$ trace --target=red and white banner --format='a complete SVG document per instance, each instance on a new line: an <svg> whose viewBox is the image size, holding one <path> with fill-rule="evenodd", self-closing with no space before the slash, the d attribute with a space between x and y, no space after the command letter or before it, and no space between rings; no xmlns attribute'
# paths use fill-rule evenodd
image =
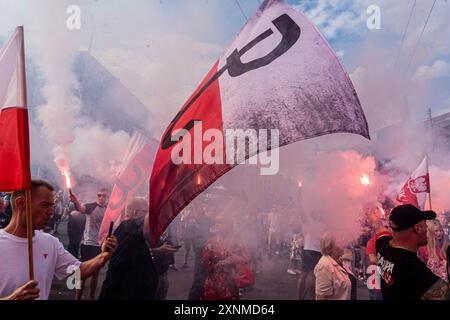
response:
<svg viewBox="0 0 450 320"><path fill-rule="evenodd" d="M119 173L111 194L103 219L100 229L98 239L99 243L103 242L107 235L109 230L110 222L114 222L114 230L122 222L124 209L128 201L135 196L137 191L147 182L150 176L151 170L158 145L157 141L147 138L139 133L135 133L132 137L122 163L122 168Z"/></svg>
<svg viewBox="0 0 450 320"><path fill-rule="evenodd" d="M31 178L30 169L30 157L29 136L28 113L26 102L25 67L24 56L24 40L23 27L18 27L10 39L0 50L0 167L1 171L0 182L0 191L12 191L26 189L30 189Z"/></svg>
<svg viewBox="0 0 450 320"><path fill-rule="evenodd" d="M412 174L408 179L401 190L397 196L397 201L398 201L404 204L411 204L423 210L425 206L427 196L430 192L430 181L429 177L427 157L425 157L419 166Z"/></svg>
<svg viewBox="0 0 450 320"><path fill-rule="evenodd" d="M196 90L169 125L162 138L150 181L150 227L154 242L182 209L193 199L221 176L237 165L227 160L235 156L234 141L228 142L229 129L279 130L279 145L268 145L269 149L322 135L340 132L356 133L369 138L368 126L358 98L351 81L333 50L317 29L304 15L280 0L266 0L217 61ZM225 161L210 163L196 161L192 164L177 164L172 161L171 154L179 151L179 145L186 142L187 132L193 135L191 152L195 161L214 143L223 147L215 156ZM202 141L201 131L212 130L224 137L219 141L204 136ZM245 159L261 152L261 148L249 149L245 151Z"/></svg>

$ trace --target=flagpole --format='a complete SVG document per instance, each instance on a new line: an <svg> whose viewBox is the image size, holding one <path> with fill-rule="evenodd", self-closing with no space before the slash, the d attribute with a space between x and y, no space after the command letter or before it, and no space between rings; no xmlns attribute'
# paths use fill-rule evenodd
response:
<svg viewBox="0 0 450 320"><path fill-rule="evenodd" d="M31 207L31 190L25 190L26 210L26 219L27 231L28 249L29 271L29 276L30 280L34 280L34 274L33 253L33 245L32 241L33 237L32 220Z"/></svg>
<svg viewBox="0 0 450 320"><path fill-rule="evenodd" d="M429 191L428 195L429 199L429 209L432 210L431 192L431 175L430 175L428 159L429 159L428 155L426 155L426 161L428 176L429 180L428 181L428 187Z"/></svg>
<svg viewBox="0 0 450 320"><path fill-rule="evenodd" d="M33 242L32 244L33 236L32 220L31 205L31 190L29 189L25 191L26 219L27 238L28 246L29 276L30 280L34 280L34 274L33 251ZM28 108L27 101L27 93L26 74L25 65L24 30L23 26L18 26L19 29L22 35L21 40L20 61L21 83L21 101L24 108ZM30 168L27 169L30 170Z"/></svg>

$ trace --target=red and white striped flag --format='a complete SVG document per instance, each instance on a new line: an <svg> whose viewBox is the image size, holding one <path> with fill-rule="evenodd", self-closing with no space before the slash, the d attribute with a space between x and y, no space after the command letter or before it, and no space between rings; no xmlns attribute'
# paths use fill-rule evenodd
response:
<svg viewBox="0 0 450 320"><path fill-rule="evenodd" d="M30 167L29 132L27 103L26 100L26 88L24 50L24 40L23 27L18 27L11 38L0 50L0 167L1 171L0 184L0 191L12 191L26 189L30 189L31 178Z"/></svg>
<svg viewBox="0 0 450 320"><path fill-rule="evenodd" d="M397 196L397 201L398 201L404 204L411 204L423 210L425 206L427 196L430 192L430 182L428 168L428 160L426 156L421 163L412 174L408 179L400 191Z"/></svg>
<svg viewBox="0 0 450 320"><path fill-rule="evenodd" d="M351 81L333 50L317 29L304 15L280 0L266 0L217 61L196 90L172 121L163 136L150 181L150 227L154 242L182 209L193 199L216 180L235 166L227 159L235 157L234 139L230 144L227 132L238 129L246 130L279 129L279 144L266 146L270 149L322 135L340 132L354 133L369 138L368 126L358 98ZM194 159L194 164L176 164L171 158L172 152L179 152L180 144L186 142L186 132L193 133L191 152ZM211 163L195 161L211 150L211 144L222 147L214 157L225 161ZM259 148L246 148L242 158L246 159L265 150ZM202 137L196 132L211 130L215 137Z"/></svg>

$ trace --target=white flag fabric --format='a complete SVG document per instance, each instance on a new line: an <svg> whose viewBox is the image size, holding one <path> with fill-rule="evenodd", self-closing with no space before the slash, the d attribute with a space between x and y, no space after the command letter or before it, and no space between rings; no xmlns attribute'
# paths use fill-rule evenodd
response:
<svg viewBox="0 0 450 320"><path fill-rule="evenodd" d="M420 164L408 179L400 191L397 197L398 201L404 204L411 204L423 210L425 206L427 196L430 192L430 182L428 168L428 160L426 156Z"/></svg>
<svg viewBox="0 0 450 320"><path fill-rule="evenodd" d="M23 27L17 27L14 33L7 43L0 50L0 167L2 171L2 175L0 181L0 191L11 191L29 189L31 181L30 166L29 136L28 113L26 102L25 69L24 54L24 38Z"/></svg>
<svg viewBox="0 0 450 320"><path fill-rule="evenodd" d="M238 152L233 139L228 138L233 135L241 139L245 132L236 133L236 129L256 131L279 129L279 143L266 145L268 150L313 137L339 132L354 133L369 138L368 125L355 90L339 59L314 25L301 13L280 0L266 0L216 62L197 89L177 114L163 134L150 181L150 225L154 241L186 205L211 184L241 161L231 163L229 159L246 159L265 150L254 140L250 141L242 156ZM195 133L211 129L222 134L223 139L216 138L214 143L223 142L222 150L215 154L220 161L212 163L204 161L196 162L211 146ZM193 134L193 147L182 156L193 152L194 163L173 163L171 156L174 151L178 152L180 145L190 144L188 137Z"/></svg>
<svg viewBox="0 0 450 320"><path fill-rule="evenodd" d="M21 82L22 73L20 69L22 64L21 59L21 55L23 36L23 29L19 27L15 31L13 35L0 51L0 109L15 107L26 107L21 98L22 96L22 80Z"/></svg>

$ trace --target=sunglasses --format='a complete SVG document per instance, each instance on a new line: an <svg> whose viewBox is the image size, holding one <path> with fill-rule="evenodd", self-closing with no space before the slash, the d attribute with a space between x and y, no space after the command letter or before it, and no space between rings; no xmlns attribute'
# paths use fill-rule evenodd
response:
<svg viewBox="0 0 450 320"><path fill-rule="evenodd" d="M101 198L99 197L106 198L107 198L107 195L106 194L102 194L101 193L97 194L98 197Z"/></svg>

